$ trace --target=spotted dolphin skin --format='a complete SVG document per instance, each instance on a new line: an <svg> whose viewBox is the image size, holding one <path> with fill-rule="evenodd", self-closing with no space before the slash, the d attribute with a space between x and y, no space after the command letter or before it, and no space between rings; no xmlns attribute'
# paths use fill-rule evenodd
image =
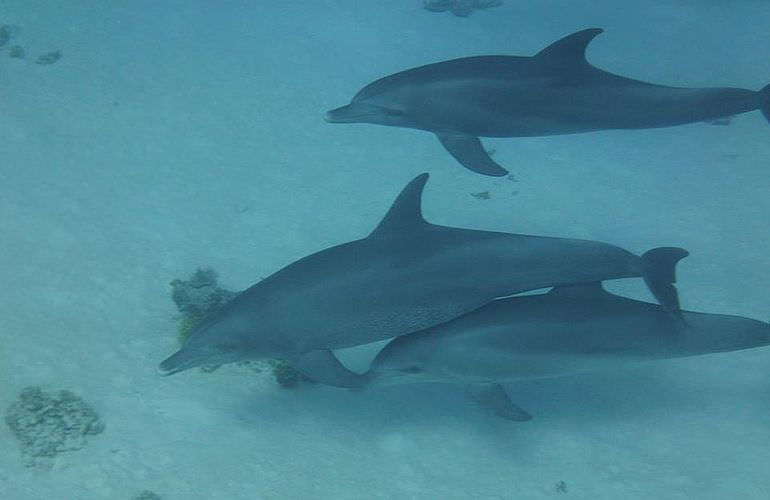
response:
<svg viewBox="0 0 770 500"><path fill-rule="evenodd" d="M408 183L381 222L368 237L316 252L289 265L241 293L191 332L181 349L160 364L162 374L171 374L199 366L253 359L283 358L301 372L319 382L345 387L358 385L360 376L348 371L336 359L329 349L343 348L407 334L443 323L483 306L498 297L546 287L628 277L642 276L655 295L675 316L679 308L674 281L674 266L688 252L675 248L656 248L639 257L619 247L599 242L471 230L434 225L423 220L420 201L428 175L424 173Z"/></svg>
<svg viewBox="0 0 770 500"><path fill-rule="evenodd" d="M500 383L622 368L637 362L675 358L746 349L770 345L770 324L743 317L683 311L684 322L678 321L657 305L621 297L604 291L599 283L555 288L547 294L502 299L448 323L396 339L385 346L375 359L367 376L373 385L390 385L421 382L463 383L471 396L498 416L512 420L529 420L529 414L511 402Z"/></svg>
<svg viewBox="0 0 770 500"><path fill-rule="evenodd" d="M586 46L602 29L587 29L562 38L531 57L511 56L482 56L457 59L414 68L382 78L366 86L356 94L348 105L329 111L324 117L330 123L368 123L425 130L435 133L448 152L466 168L485 175L504 176L508 171L492 160L482 146L479 137L526 137L570 134L613 129L639 129L665 127L718 119L759 109L770 121L770 85L758 91L735 88L679 88L652 84L615 75L592 66L585 58Z"/></svg>

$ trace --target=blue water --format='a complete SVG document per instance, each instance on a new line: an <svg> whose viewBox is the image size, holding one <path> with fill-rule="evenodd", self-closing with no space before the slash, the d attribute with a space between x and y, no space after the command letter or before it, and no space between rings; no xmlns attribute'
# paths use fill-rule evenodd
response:
<svg viewBox="0 0 770 500"><path fill-rule="evenodd" d="M164 499L672 499L770 499L769 349L668 361L616 372L509 386L513 399L536 417L522 425L494 418L468 402L456 386L403 386L360 394L316 385L284 391L268 376L228 366L208 375L193 370L167 379L156 375L156 364L176 348L176 315L168 284L204 265L216 268L225 287L240 290L304 255L369 233L403 184L421 171L433 174L425 197L425 217L436 223L493 230L603 240L639 253L657 245L681 245L693 253L679 267L680 290L687 309L769 318L770 126L758 112L737 116L728 127L697 124L677 128L541 138L485 140L516 179L482 177L459 167L427 132L363 125L328 125L321 118L326 110L342 105L366 82L406 68L450 58L483 54L532 54L563 35L594 25L607 30L589 46L588 60L607 71L666 85L760 88L770 81L770 3L762 0L647 2L625 0L514 2L464 18L422 10L420 0L268 2L182 0L114 2L4 0L0 22L20 27L12 40L26 49L25 61L0 55L0 407L6 409L26 385L76 391L101 414L107 429L80 451L60 454L47 472L23 466L11 430L0 424L0 499L127 499L149 489ZM638 279L609 285L610 290L649 299ZM59 49L64 56L53 65L33 64L37 55ZM488 201L470 196L488 190Z"/></svg>

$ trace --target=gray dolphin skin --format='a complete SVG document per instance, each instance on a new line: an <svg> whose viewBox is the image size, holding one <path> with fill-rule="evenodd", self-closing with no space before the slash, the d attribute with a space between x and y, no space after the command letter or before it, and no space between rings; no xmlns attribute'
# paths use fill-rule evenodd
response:
<svg viewBox="0 0 770 500"><path fill-rule="evenodd" d="M428 224L421 215L421 196L429 174L422 174L409 182L378 226L366 238L329 248L296 261L244 291L192 330L181 349L159 365L162 374L171 374L199 366L253 359L283 358L303 374L323 383L344 387L358 386L361 376L345 369L329 350L368 343L414 332L454 319L501 297L539 288L621 278L642 276L652 291L674 316L679 310L674 271L675 263L688 253L678 248L656 248L639 257L619 247L599 242L462 229Z"/></svg>
<svg viewBox="0 0 770 500"><path fill-rule="evenodd" d="M393 340L378 353L367 375L373 385L390 385L421 382L462 383L473 398L499 416L512 420L528 420L531 416L512 403L499 383L623 368L635 362L668 359L753 348L770 345L770 324L743 317L683 311L684 322L678 321L657 305L621 297L604 291L599 283L554 288L547 294L501 299L460 318L438 326Z"/></svg>
<svg viewBox="0 0 770 500"><path fill-rule="evenodd" d="M613 129L639 129L665 127L718 119L759 109L770 121L770 84L759 91L736 88L680 88L651 84L615 75L592 66L585 58L585 50L590 41L604 30L587 29L562 38L531 57L509 56L482 56L457 59L414 68L382 78L366 86L355 95L350 104L327 112L324 119L332 123L368 123L425 130L435 133L448 152L464 167L484 175L505 176L508 171L492 160L482 146L479 137L525 137L570 134Z"/></svg>

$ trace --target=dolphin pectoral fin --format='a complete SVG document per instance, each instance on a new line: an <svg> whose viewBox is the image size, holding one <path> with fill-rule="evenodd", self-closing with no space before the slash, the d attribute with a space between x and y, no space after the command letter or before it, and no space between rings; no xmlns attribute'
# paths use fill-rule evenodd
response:
<svg viewBox="0 0 770 500"><path fill-rule="evenodd" d="M484 175L500 177L508 174L507 170L495 162L484 149L479 138L470 136L445 134L437 134L437 136L443 146L458 162L466 168L473 171Z"/></svg>
<svg viewBox="0 0 770 500"><path fill-rule="evenodd" d="M343 366L330 350L316 350L290 360L291 365L297 370L312 380L320 383L337 387L348 388L357 388L363 386L367 381L367 377L356 373L349 370Z"/></svg>
<svg viewBox="0 0 770 500"><path fill-rule="evenodd" d="M660 304L664 308L676 318L683 319L677 290L674 284L676 280L675 268L678 261L690 254L686 250L674 247L660 247L649 250L642 255L642 275L648 287Z"/></svg>
<svg viewBox="0 0 770 500"><path fill-rule="evenodd" d="M484 408L490 411L501 418L514 421L527 421L532 419L531 415L524 410L513 403L501 385L497 383L474 383L465 385L466 393Z"/></svg>

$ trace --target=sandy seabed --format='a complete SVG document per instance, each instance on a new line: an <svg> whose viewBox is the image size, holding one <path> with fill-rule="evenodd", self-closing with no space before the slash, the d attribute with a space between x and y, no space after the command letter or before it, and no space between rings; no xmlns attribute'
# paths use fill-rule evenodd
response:
<svg viewBox="0 0 770 500"><path fill-rule="evenodd" d="M110 3L5 0L0 23L18 26L13 42L25 46L26 60L0 56L0 409L8 408L25 386L73 390L97 409L107 428L79 451L59 455L49 471L24 467L11 430L0 425L0 499L129 499L148 489L165 499L542 499L767 499L770 495L768 349L649 364L622 372L518 384L507 389L536 419L517 425L488 416L450 386L407 386L356 394L316 385L284 391L268 376L229 366L210 374L193 371L163 379L156 374L156 364L175 349L176 315L167 284L205 264L216 269L224 286L239 290L310 252L368 234L406 181L424 170L432 174L425 196L425 216L435 223L512 232L597 239L640 252L658 245L683 246L693 253L679 266L680 291L686 309L769 318L770 126L758 112L736 117L728 127L700 124L668 129L543 138L487 140L498 161L512 169L515 180L482 177L460 168L428 133L363 125L334 126L323 123L322 112L346 102L364 83L418 64L475 54L531 54L567 33L595 25L606 29L590 46L588 58L602 69L657 83L686 86L733 86L758 89L768 83L770 4L760 1L683 1L664 6L626 0L595 2L507 2L465 18L423 11L419 1L224 2L187 1ZM648 299L638 279L610 285L610 289ZM59 49L64 57L52 65L33 64L37 55ZM489 200L470 196L488 190Z"/></svg>

